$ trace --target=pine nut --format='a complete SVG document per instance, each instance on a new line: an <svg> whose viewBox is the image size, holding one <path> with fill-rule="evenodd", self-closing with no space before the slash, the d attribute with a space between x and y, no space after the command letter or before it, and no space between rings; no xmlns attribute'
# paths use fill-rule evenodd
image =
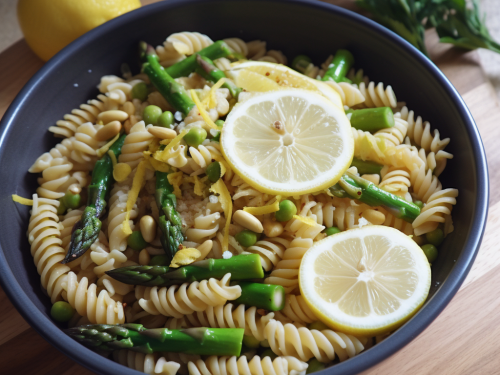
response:
<svg viewBox="0 0 500 375"><path fill-rule="evenodd" d="M150 256L147 250L145 249L143 249L139 254L139 264L142 265L148 265L150 261Z"/></svg>
<svg viewBox="0 0 500 375"><path fill-rule="evenodd" d="M120 122L118 121L112 121L100 129L98 131L95 136L96 141L106 141L112 138L117 135L120 131L122 126Z"/></svg>
<svg viewBox="0 0 500 375"><path fill-rule="evenodd" d="M375 225L380 225L384 223L385 221L385 215L381 212L374 209L368 209L362 213L362 217L363 217L371 223Z"/></svg>
<svg viewBox="0 0 500 375"><path fill-rule="evenodd" d="M254 216L242 210L237 210L233 215L233 220L238 224L256 233L262 233L263 231L263 227L261 222Z"/></svg>
<svg viewBox="0 0 500 375"><path fill-rule="evenodd" d="M364 174L360 177L367 180L377 185L379 185L380 181L380 175L376 174Z"/></svg>
<svg viewBox="0 0 500 375"><path fill-rule="evenodd" d="M264 221L263 228L264 226L264 232L266 236L272 238L272 237L276 237L282 234L284 229L282 224L279 222L273 221L268 219Z"/></svg>
<svg viewBox="0 0 500 375"><path fill-rule="evenodd" d="M143 237L146 242L150 243L155 240L156 234L156 223L154 219L149 215L146 215L141 218L140 223L140 230Z"/></svg>
<svg viewBox="0 0 500 375"><path fill-rule="evenodd" d="M148 132L158 138L163 139L174 139L177 135L177 134L174 130L158 126L152 126L148 128Z"/></svg>
<svg viewBox="0 0 500 375"><path fill-rule="evenodd" d="M102 122L106 124L116 120L119 121L125 121L129 116L130 115L126 112L118 110L110 110L108 111L102 112L98 115L97 119Z"/></svg>

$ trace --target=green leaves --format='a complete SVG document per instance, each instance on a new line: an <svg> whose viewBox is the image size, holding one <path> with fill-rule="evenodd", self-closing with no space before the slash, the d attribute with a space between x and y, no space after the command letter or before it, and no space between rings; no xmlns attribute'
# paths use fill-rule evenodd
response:
<svg viewBox="0 0 500 375"><path fill-rule="evenodd" d="M449 43L461 48L471 50L479 48L485 48L500 53L500 45L492 39L480 15L478 0L473 0L470 7L465 0L357 0L358 5L373 14L375 19L404 38L427 55L424 40L424 32L425 28L435 27L442 43Z"/></svg>

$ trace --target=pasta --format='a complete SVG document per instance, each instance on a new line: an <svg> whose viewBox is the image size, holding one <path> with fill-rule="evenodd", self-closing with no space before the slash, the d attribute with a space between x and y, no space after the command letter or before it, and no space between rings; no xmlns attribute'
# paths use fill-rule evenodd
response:
<svg viewBox="0 0 500 375"><path fill-rule="evenodd" d="M378 83L376 86L373 81L368 84L362 82L358 85L354 85L359 89L365 100L360 106L364 108L382 107L386 107L397 108L397 102L396 97L393 90L391 86L384 87L384 83Z"/></svg>
<svg viewBox="0 0 500 375"><path fill-rule="evenodd" d="M158 358L156 355L140 353L127 350L118 350L113 353L113 359L117 362L130 368L149 374L171 375L175 375L180 367L179 363L172 361L168 361L163 357Z"/></svg>
<svg viewBox="0 0 500 375"><path fill-rule="evenodd" d="M318 320L318 319L308 306L302 296L298 296L290 294L286 295L286 303L284 309L279 311L275 313L275 319L283 323L290 323L294 322L302 324L308 324Z"/></svg>

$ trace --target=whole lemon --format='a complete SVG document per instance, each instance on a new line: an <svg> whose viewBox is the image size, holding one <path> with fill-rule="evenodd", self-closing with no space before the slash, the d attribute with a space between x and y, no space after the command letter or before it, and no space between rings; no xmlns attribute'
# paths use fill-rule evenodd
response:
<svg viewBox="0 0 500 375"><path fill-rule="evenodd" d="M21 28L27 43L38 56L45 61L48 60L64 47L74 40L88 31L116 17L141 6L140 0L18 0L18 17Z"/></svg>

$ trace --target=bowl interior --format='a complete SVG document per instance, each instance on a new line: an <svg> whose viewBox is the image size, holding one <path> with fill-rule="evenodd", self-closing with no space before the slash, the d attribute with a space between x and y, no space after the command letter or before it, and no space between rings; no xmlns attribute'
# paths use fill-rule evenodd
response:
<svg viewBox="0 0 500 375"><path fill-rule="evenodd" d="M438 129L442 138L449 137L453 140L445 149L454 155L440 179L445 187L459 187L460 194L453 215L455 230L440 247L440 254L432 269L433 279L429 300L423 310L388 340L358 356L335 367L336 374L355 373L379 361L401 347L428 325L455 292L472 262L483 229L488 191L485 160L477 130L465 106L450 84L425 58L400 39L375 24L347 11L317 2L263 1L172 1L149 6L121 17L87 34L61 52L37 74L17 98L2 121L0 157L1 166L0 197L4 209L0 211L1 245L0 260L4 287L18 308L42 335L51 331L57 339L52 341L58 348L82 364L99 373L138 373L101 358L64 336L49 318L50 301L42 290L25 234L28 225L29 209L11 202L11 193L27 197L35 192L38 176L27 173L28 168L40 154L49 150L57 142L46 129L72 110L98 94L96 87L101 76L108 74L120 75L120 65L126 61L136 73L139 68L136 55L138 41L145 40L154 45L160 44L172 32L188 30L201 32L216 40L228 37L238 37L247 41L258 39L267 41L268 49L282 50L290 61L296 54L307 54L318 65L339 48L347 48L355 55L355 68L362 68L371 80L392 86L398 98Z"/></svg>

